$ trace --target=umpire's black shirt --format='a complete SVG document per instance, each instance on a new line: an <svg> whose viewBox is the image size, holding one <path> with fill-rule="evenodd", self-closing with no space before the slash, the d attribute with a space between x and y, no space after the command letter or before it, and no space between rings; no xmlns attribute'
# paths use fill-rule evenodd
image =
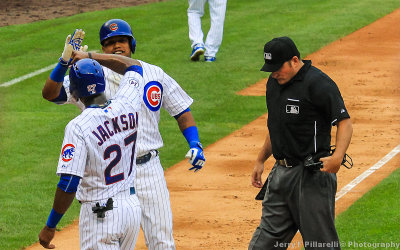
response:
<svg viewBox="0 0 400 250"><path fill-rule="evenodd" d="M267 82L266 98L268 111L268 125L272 147L272 152L275 159L281 159L288 158L303 161L307 155L322 152L322 151L329 152L331 137L331 127L339 121L350 117L344 104L343 99L337 86L333 80L320 70L311 65L311 61L304 59L304 65L292 79L284 85L280 85L277 81L270 76Z"/></svg>

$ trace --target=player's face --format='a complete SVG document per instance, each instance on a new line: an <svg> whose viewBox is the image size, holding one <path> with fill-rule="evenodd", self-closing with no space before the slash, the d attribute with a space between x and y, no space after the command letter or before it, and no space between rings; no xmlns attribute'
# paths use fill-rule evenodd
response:
<svg viewBox="0 0 400 250"><path fill-rule="evenodd" d="M117 54L129 57L131 56L130 41L128 37L126 36L114 36L105 40L103 45L102 48L103 52L107 54Z"/></svg>
<svg viewBox="0 0 400 250"><path fill-rule="evenodd" d="M284 62L282 66L276 71L271 74L273 78L277 80L279 84L283 85L290 81L296 74L297 72L293 66L293 59L290 60L285 62Z"/></svg>

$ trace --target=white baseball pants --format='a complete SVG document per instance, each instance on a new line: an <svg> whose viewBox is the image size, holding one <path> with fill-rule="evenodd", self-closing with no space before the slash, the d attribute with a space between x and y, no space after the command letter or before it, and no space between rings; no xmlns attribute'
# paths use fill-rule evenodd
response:
<svg viewBox="0 0 400 250"><path fill-rule="evenodd" d="M189 36L191 43L192 49L196 44L205 45L205 56L211 56L215 57L216 53L217 53L222 42L225 16L227 0L189 0L189 7L187 11L188 16ZM204 14L204 4L208 1L211 21L211 25L204 44L203 39L204 37L201 25L201 18Z"/></svg>
<svg viewBox="0 0 400 250"><path fill-rule="evenodd" d="M96 202L83 202L81 206L79 222L79 227L80 249L83 250L87 249L110 250L118 250L122 249L127 250L133 250L140 230L141 210L138 199L136 195L130 195L129 189L122 192L111 198L114 200L113 209L105 212L105 218L97 218L97 214L93 213L92 207L96 205ZM107 199L98 201L100 205L105 204Z"/></svg>
<svg viewBox="0 0 400 250"><path fill-rule="evenodd" d="M146 244L149 250L175 250L175 245L173 237L173 228L172 213L169 194L164 174L164 170L157 155L144 164L137 165L137 168L135 184L136 193L139 199L142 212L141 226L144 233Z"/></svg>

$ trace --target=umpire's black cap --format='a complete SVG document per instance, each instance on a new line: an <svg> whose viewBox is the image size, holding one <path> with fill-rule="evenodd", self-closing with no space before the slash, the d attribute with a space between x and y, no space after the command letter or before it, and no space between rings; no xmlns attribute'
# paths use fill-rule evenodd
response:
<svg viewBox="0 0 400 250"><path fill-rule="evenodd" d="M274 72L278 70L283 64L285 62L291 59L296 55L300 60L300 54L294 42L288 37L277 37L266 43L264 47L264 55L265 63L261 70L267 72Z"/></svg>

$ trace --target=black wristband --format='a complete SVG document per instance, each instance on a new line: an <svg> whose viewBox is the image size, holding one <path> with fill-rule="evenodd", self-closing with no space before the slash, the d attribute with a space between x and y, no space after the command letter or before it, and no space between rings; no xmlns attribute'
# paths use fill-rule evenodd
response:
<svg viewBox="0 0 400 250"><path fill-rule="evenodd" d="M91 52L88 52L88 55L91 60L92 58Z"/></svg>

